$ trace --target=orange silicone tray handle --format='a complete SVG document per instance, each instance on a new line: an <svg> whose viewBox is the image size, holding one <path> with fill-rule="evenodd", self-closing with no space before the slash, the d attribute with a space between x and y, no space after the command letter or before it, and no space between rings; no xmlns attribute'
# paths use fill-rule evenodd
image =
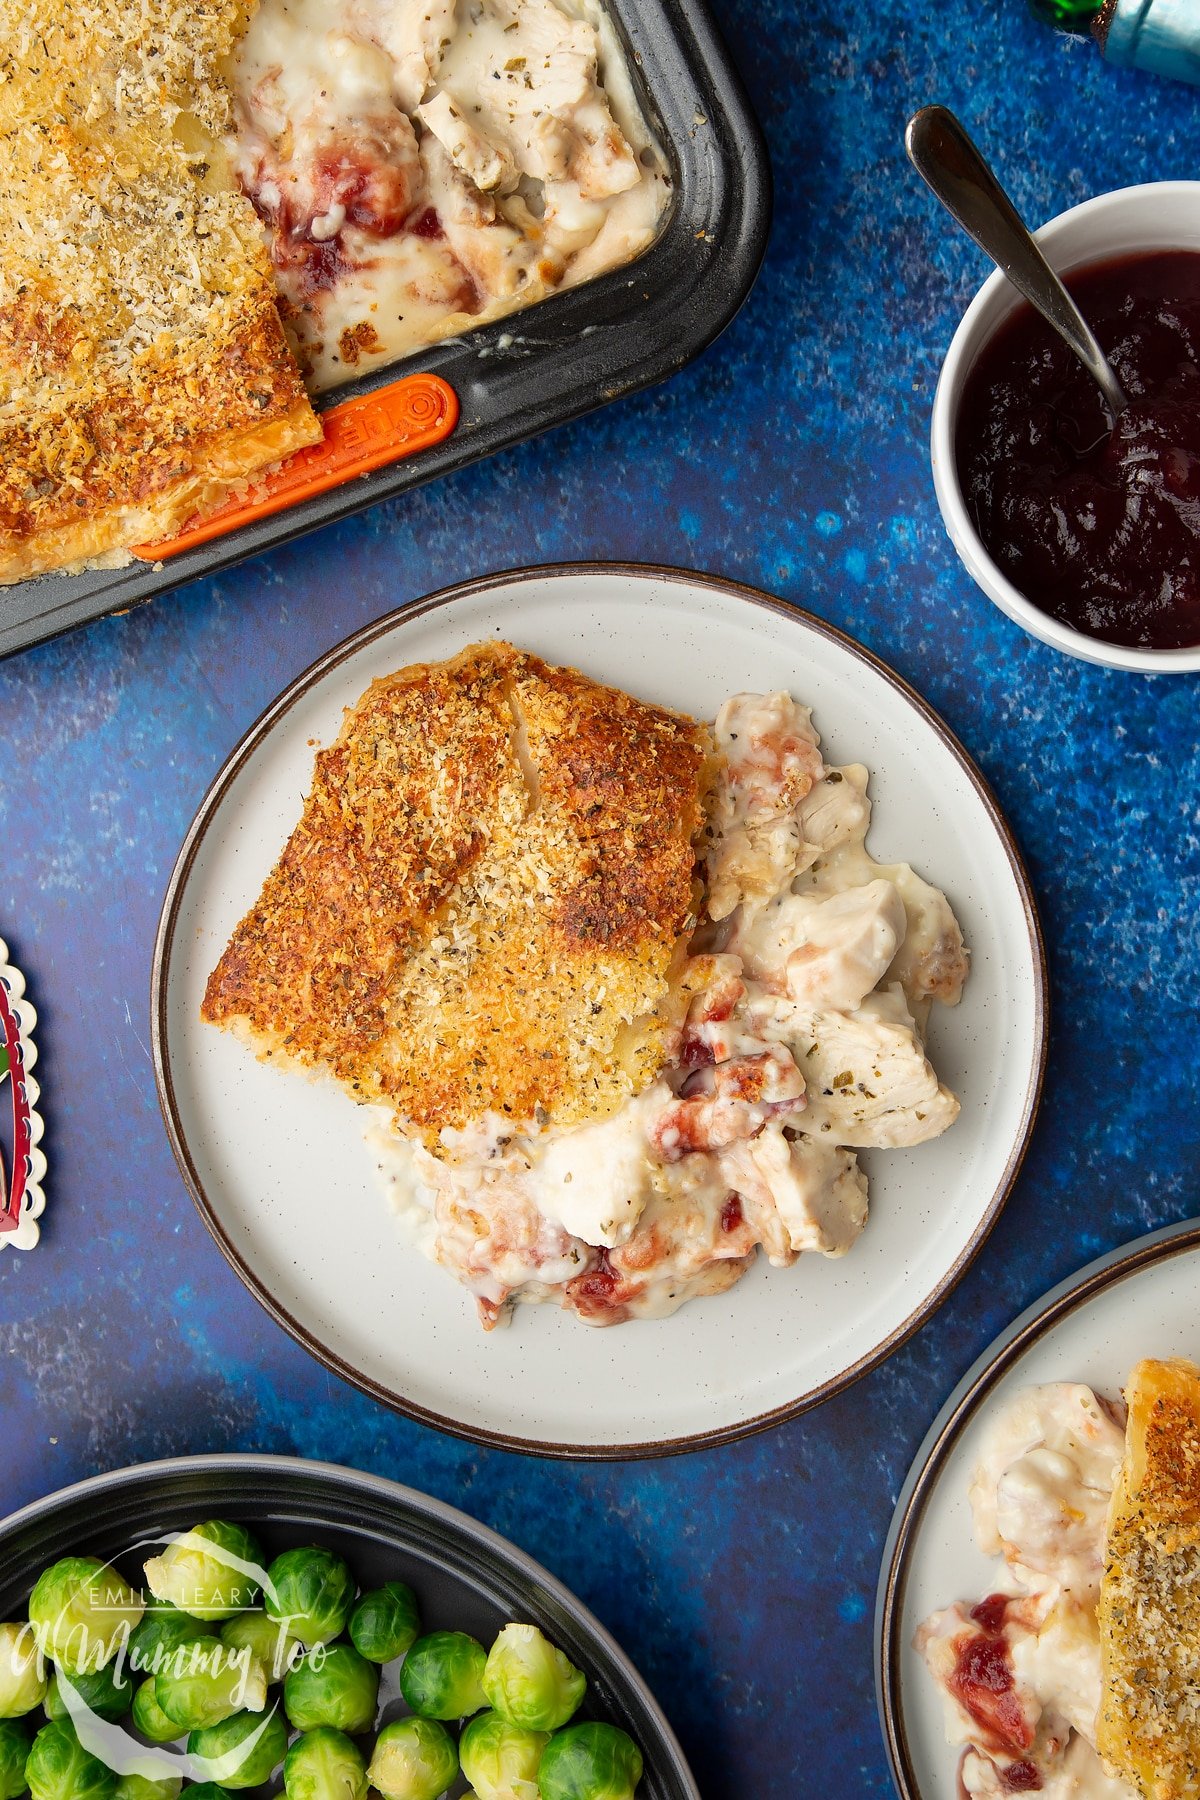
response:
<svg viewBox="0 0 1200 1800"><path fill-rule="evenodd" d="M454 390L436 375L418 373L332 407L323 413L324 441L298 451L259 483L249 496L227 502L167 541L135 547L134 555L155 563L224 535L253 520L261 519L444 440L458 420L459 404Z"/></svg>

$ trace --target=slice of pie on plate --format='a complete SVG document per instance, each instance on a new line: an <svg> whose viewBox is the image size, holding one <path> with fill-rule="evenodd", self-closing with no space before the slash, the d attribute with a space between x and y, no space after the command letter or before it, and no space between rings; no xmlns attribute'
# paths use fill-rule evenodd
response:
<svg viewBox="0 0 1200 1800"><path fill-rule="evenodd" d="M1102 1690L1096 1744L1106 1762L1148 1800L1193 1800L1200 1795L1200 1368L1187 1360L1143 1360L1132 1371L1125 1391L1129 1410L1125 1453L1110 1507L1105 1568L1098 1611L1102 1651Z"/></svg>
<svg viewBox="0 0 1200 1800"><path fill-rule="evenodd" d="M667 1033L687 1008L682 976L699 897L696 844L712 769L709 732L692 721L503 644L483 644L441 664L418 664L375 682L347 715L338 740L319 753L304 812L254 906L239 925L208 982L202 1015L246 1038L260 1054L334 1074L358 1099L385 1103L401 1125L433 1143L442 1128L463 1129L490 1112L527 1128L574 1125L609 1113L658 1074Z"/></svg>

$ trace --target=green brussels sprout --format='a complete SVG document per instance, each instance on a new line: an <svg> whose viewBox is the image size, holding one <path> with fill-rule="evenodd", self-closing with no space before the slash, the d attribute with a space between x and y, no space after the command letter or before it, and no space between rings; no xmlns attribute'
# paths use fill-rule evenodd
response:
<svg viewBox="0 0 1200 1800"><path fill-rule="evenodd" d="M536 1778L543 1751L550 1740L547 1733L526 1730L511 1724L492 1710L474 1717L463 1731L459 1745L461 1768L478 1800L538 1800Z"/></svg>
<svg viewBox="0 0 1200 1800"><path fill-rule="evenodd" d="M0 1624L0 1719L7 1720L23 1716L38 1706L44 1699L47 1689L47 1680L32 1627L22 1623Z"/></svg>
<svg viewBox="0 0 1200 1800"><path fill-rule="evenodd" d="M29 1615L39 1647L71 1675L100 1668L110 1661L140 1622L145 1606L140 1598L110 1565L89 1557L68 1557L57 1562L42 1573L30 1598Z"/></svg>
<svg viewBox="0 0 1200 1800"><path fill-rule="evenodd" d="M18 1800L26 1791L25 1765L29 1754L31 1741L26 1727L11 1721L0 1722L0 1800Z"/></svg>
<svg viewBox="0 0 1200 1800"><path fill-rule="evenodd" d="M263 1598L267 1616L285 1625L292 1635L310 1647L330 1642L342 1634L356 1594L356 1584L347 1564L333 1553L320 1547L305 1547L286 1551L272 1561L268 1571L268 1587Z"/></svg>
<svg viewBox="0 0 1200 1800"><path fill-rule="evenodd" d="M155 1677L150 1676L135 1690L131 1713L131 1722L135 1730L155 1744L171 1743L184 1735L182 1729L164 1715L156 1702L154 1691Z"/></svg>
<svg viewBox="0 0 1200 1800"><path fill-rule="evenodd" d="M380 1732L368 1770L368 1780L386 1800L439 1800L455 1779L458 1769L458 1756L452 1739L441 1723L417 1717L403 1719L387 1726Z"/></svg>
<svg viewBox="0 0 1200 1800"><path fill-rule="evenodd" d="M325 1725L352 1734L367 1732L375 1723L380 1671L348 1644L315 1649L287 1674L284 1683L284 1703L289 1720L301 1732Z"/></svg>
<svg viewBox="0 0 1200 1800"><path fill-rule="evenodd" d="M115 1800L177 1800L182 1787L182 1779L178 1777L151 1778L136 1774L130 1774L120 1778L115 1791Z"/></svg>
<svg viewBox="0 0 1200 1800"><path fill-rule="evenodd" d="M478 1641L463 1632L439 1631L420 1637L409 1650L401 1667L399 1683L404 1699L413 1712L422 1717L441 1720L458 1719L481 1710L487 1703L481 1682L487 1660L486 1652Z"/></svg>
<svg viewBox="0 0 1200 1800"><path fill-rule="evenodd" d="M117 1775L84 1749L69 1721L59 1720L47 1724L35 1735L26 1766L26 1778L33 1800L113 1800L117 1784Z"/></svg>
<svg viewBox="0 0 1200 1800"><path fill-rule="evenodd" d="M264 1666L269 1684L281 1681L289 1669L294 1651L301 1647L298 1640L289 1634L284 1625L272 1620L262 1609L251 1609L232 1618L221 1627L220 1636L222 1641L236 1649L246 1649Z"/></svg>
<svg viewBox="0 0 1200 1800"><path fill-rule="evenodd" d="M218 1520L205 1522L176 1538L160 1555L145 1562L145 1578L154 1596L203 1621L223 1620L254 1604L258 1597L263 1552L257 1540L241 1526Z"/></svg>
<svg viewBox="0 0 1200 1800"><path fill-rule="evenodd" d="M51 1676L44 1701L44 1708L48 1719L55 1720L69 1716L69 1708L61 1687L63 1680L68 1681L84 1707L102 1719L115 1722L129 1712L134 1698L134 1685L127 1673L122 1673L116 1665L109 1664L97 1671L69 1676L65 1671L55 1671Z"/></svg>
<svg viewBox="0 0 1200 1800"><path fill-rule="evenodd" d="M221 1786L231 1790L259 1786L268 1781L285 1756L288 1744L288 1729L281 1712L275 1709L265 1716L242 1711L210 1727L194 1731L189 1735L187 1748L190 1755L204 1759Z"/></svg>
<svg viewBox="0 0 1200 1800"><path fill-rule="evenodd" d="M584 1722L555 1733L544 1752L538 1772L538 1791L542 1800L632 1800L643 1771L643 1758L635 1742L621 1729L606 1723Z"/></svg>
<svg viewBox="0 0 1200 1800"><path fill-rule="evenodd" d="M359 1653L373 1663L384 1664L404 1655L418 1636L421 1628L417 1601L411 1589L400 1581L390 1581L381 1588L364 1594L357 1603L350 1617L348 1629L352 1643Z"/></svg>
<svg viewBox="0 0 1200 1800"><path fill-rule="evenodd" d="M326 1727L319 1727L297 1738L288 1751L284 1764L284 1782L287 1800L365 1800L368 1784L365 1758L351 1739L342 1732Z"/></svg>
<svg viewBox="0 0 1200 1800"><path fill-rule="evenodd" d="M155 1679L152 1675L144 1681L135 1692L132 1705L132 1723L139 1733L154 1743L169 1743L182 1736L182 1729L163 1714L156 1701L154 1691Z"/></svg>
<svg viewBox="0 0 1200 1800"><path fill-rule="evenodd" d="M231 1800L225 1789L215 1782L189 1784L185 1791L185 1800Z"/></svg>
<svg viewBox="0 0 1200 1800"><path fill-rule="evenodd" d="M193 1731L220 1723L242 1709L260 1713L266 1704L267 1682L263 1665L246 1650L231 1648L214 1636L180 1647L173 1653L169 1665L153 1677L155 1701L162 1713L182 1730Z"/></svg>
<svg viewBox="0 0 1200 1800"><path fill-rule="evenodd" d="M168 1656L180 1646L209 1635L204 1623L165 1601L153 1600L147 1607L141 1622L130 1636L128 1647L129 1666L135 1675L157 1674Z"/></svg>
<svg viewBox="0 0 1200 1800"><path fill-rule="evenodd" d="M487 1702L508 1722L530 1730L553 1731L566 1724L581 1703L586 1687L586 1676L532 1624L509 1624L499 1633L487 1657L482 1683Z"/></svg>

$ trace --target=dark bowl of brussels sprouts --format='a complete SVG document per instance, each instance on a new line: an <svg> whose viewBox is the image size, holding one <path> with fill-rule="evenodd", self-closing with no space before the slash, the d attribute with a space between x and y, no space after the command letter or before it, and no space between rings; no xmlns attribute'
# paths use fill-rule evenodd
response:
<svg viewBox="0 0 1200 1800"><path fill-rule="evenodd" d="M265 1456L212 1456L156 1463L97 1477L32 1505L0 1524L0 1800L430 1800L473 1795L479 1800L700 1800L679 1746L646 1685L596 1619L539 1565L466 1515L405 1487L339 1467Z"/></svg>

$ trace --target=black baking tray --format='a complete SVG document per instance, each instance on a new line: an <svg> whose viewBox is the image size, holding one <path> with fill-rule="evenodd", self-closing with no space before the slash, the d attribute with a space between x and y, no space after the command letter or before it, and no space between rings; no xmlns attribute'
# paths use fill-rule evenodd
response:
<svg viewBox="0 0 1200 1800"><path fill-rule="evenodd" d="M770 171L761 130L704 0L606 0L632 66L644 108L669 160L674 187L667 221L653 245L633 263L463 336L388 365L321 398L326 407L372 390L418 370L435 372L456 390L462 413L453 434L440 444L173 557L158 568L145 562L67 577L45 576L0 590L0 657L110 612L124 610L500 450L672 374L710 343L731 320L751 288L763 255L770 219Z"/></svg>

